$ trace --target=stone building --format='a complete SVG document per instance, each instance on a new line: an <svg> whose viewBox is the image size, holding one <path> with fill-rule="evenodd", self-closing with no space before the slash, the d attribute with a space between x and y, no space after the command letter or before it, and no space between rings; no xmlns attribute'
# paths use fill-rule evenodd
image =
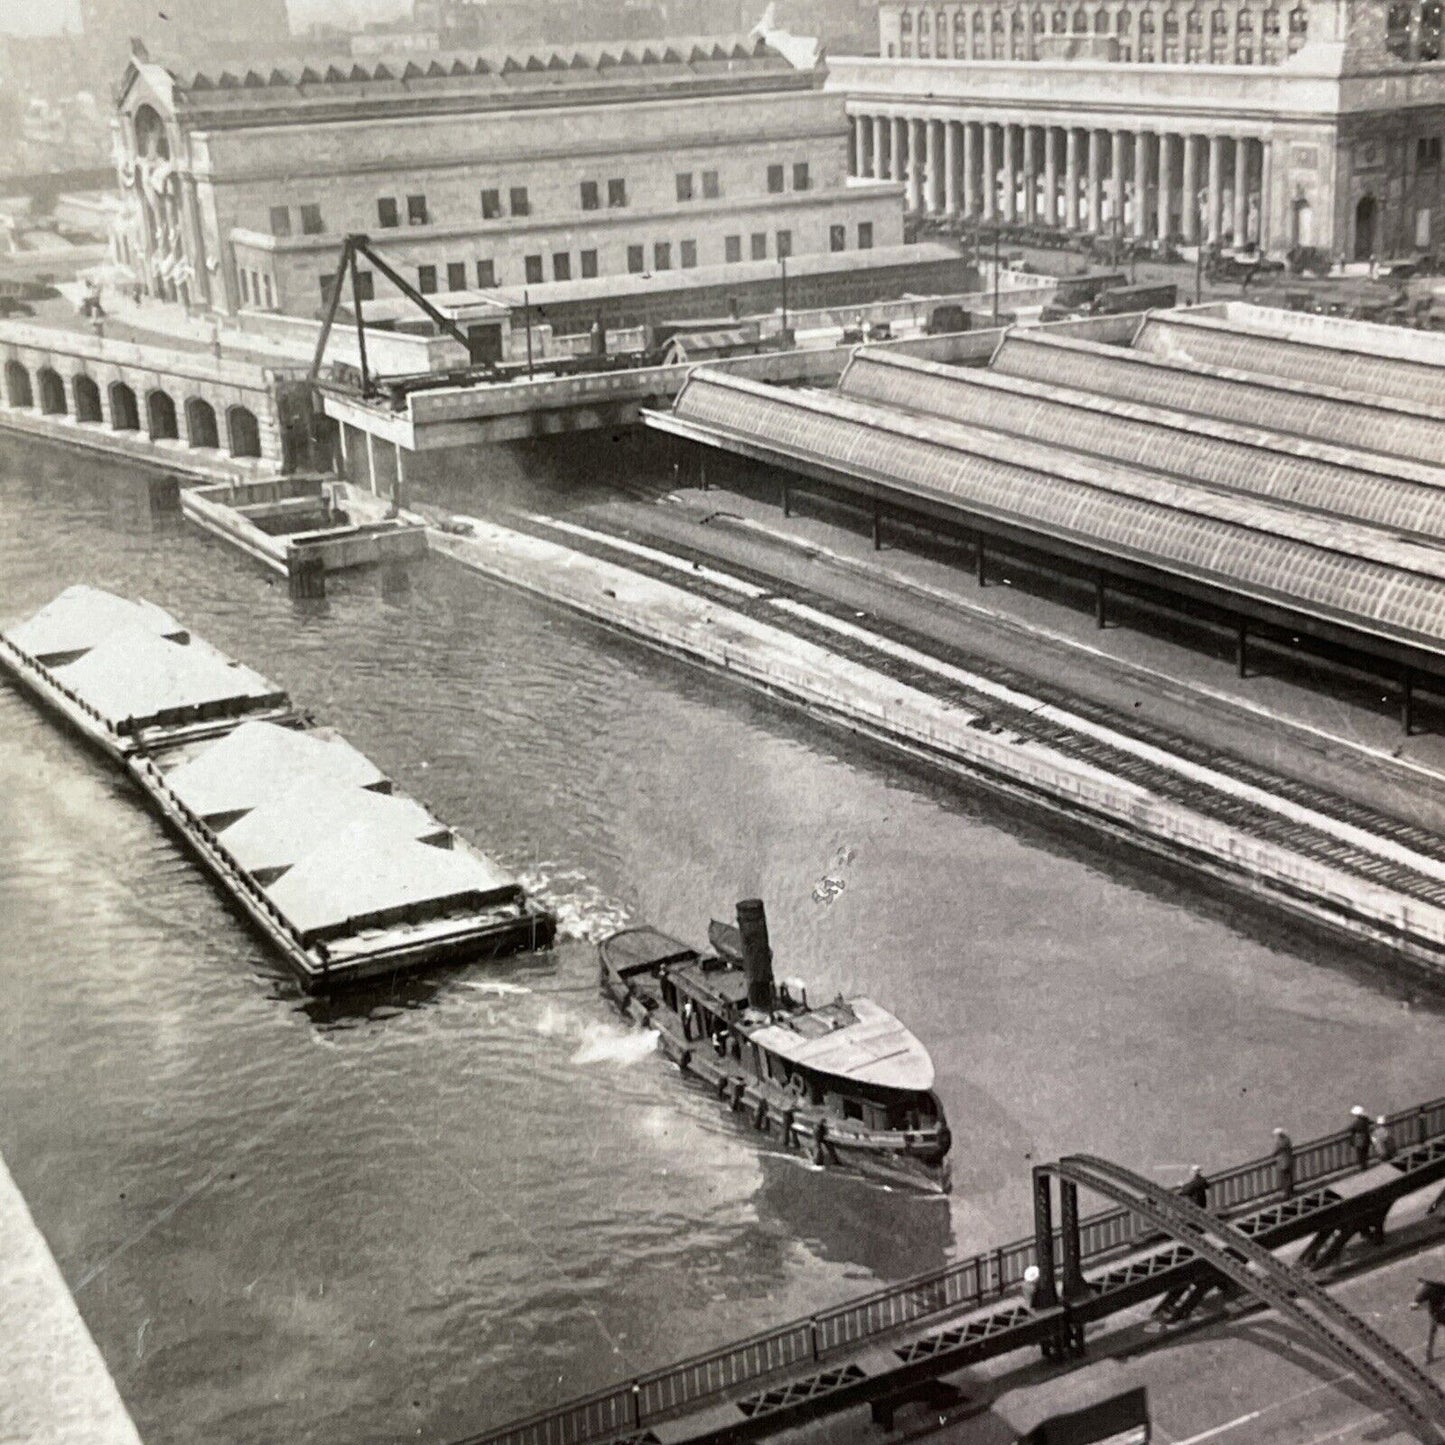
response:
<svg viewBox="0 0 1445 1445"><path fill-rule="evenodd" d="M446 292L708 266L900 244L902 237L901 185L848 177L848 124L842 97L824 90L824 70L813 43L775 35L570 46L521 54L460 52L372 60L182 69L135 56L125 75L116 116L119 168L132 219L123 246L151 292L228 312L265 309L313 316L329 294L344 234L367 233L384 258L422 292ZM362 298L389 293L383 276L366 272Z"/></svg>
<svg viewBox="0 0 1445 1445"><path fill-rule="evenodd" d="M1340 260L1366 260L1436 250L1445 220L1445 85L1441 0L958 0L924 5L882 0L879 59L833 58L828 87L845 96L854 128L849 151L855 174L905 181L908 210L1136 237L1259 244L1272 253L1313 246Z"/></svg>

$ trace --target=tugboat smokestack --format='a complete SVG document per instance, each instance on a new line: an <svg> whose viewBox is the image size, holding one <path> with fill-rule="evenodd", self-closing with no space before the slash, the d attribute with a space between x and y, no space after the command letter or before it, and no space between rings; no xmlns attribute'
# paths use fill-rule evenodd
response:
<svg viewBox="0 0 1445 1445"><path fill-rule="evenodd" d="M750 1008L769 1013L773 1006L773 981L772 960L764 904L760 899L748 899L737 902L736 912L748 984L748 1000Z"/></svg>

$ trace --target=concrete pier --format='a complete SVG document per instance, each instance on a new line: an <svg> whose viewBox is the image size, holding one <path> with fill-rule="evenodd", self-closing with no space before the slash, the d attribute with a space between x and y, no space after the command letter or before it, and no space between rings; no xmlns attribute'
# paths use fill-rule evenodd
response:
<svg viewBox="0 0 1445 1445"><path fill-rule="evenodd" d="M5 1321L5 1347L0 1353L0 1445L140 1445L140 1437L55 1261L4 1161L0 1159L0 1318Z"/></svg>

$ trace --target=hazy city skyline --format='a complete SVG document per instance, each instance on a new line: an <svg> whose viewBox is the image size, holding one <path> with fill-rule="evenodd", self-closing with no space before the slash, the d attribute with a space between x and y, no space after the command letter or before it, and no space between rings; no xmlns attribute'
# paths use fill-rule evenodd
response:
<svg viewBox="0 0 1445 1445"><path fill-rule="evenodd" d="M329 21L338 24L362 23L404 14L410 11L408 0L287 0L293 29L302 29L313 24ZM57 33L80 28L78 0L58 0L43 5L34 0L0 0L0 33L25 35ZM157 9L164 11L164 0L157 0Z"/></svg>

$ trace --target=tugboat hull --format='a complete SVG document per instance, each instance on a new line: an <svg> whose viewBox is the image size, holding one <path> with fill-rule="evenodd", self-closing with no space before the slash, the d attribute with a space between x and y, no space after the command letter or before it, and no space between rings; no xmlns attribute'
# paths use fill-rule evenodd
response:
<svg viewBox="0 0 1445 1445"><path fill-rule="evenodd" d="M706 956L650 928L626 930L603 942L599 949L601 990L627 1018L660 1034L660 1050L687 1079L715 1093L719 1103L760 1134L824 1167L839 1168L891 1185L945 1194L951 1188L950 1135L937 1100L929 1090L912 1099L902 1090L892 1099L885 1090L868 1090L870 1108L881 1109L880 1099L917 1120L918 1128L877 1128L844 1114L851 1101L848 1082L784 1072L777 1059L765 1055L749 1042L758 1022L744 1016L727 1027L705 1027L720 1021L707 1007L718 995L700 998L682 990L700 971L722 994L745 989L726 962Z"/></svg>

